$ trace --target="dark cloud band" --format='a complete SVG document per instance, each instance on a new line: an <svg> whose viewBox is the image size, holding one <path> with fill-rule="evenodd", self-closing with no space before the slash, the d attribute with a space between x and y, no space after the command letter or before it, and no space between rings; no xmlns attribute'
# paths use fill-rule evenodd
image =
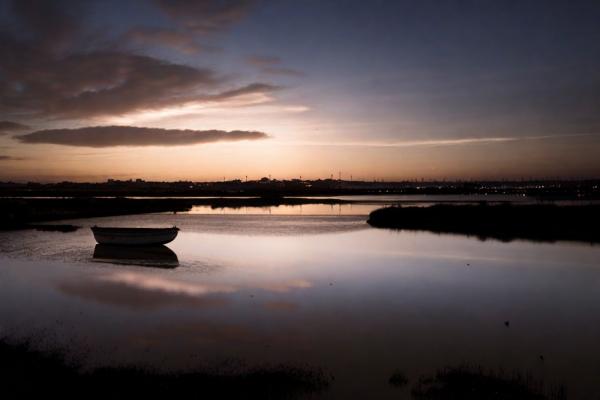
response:
<svg viewBox="0 0 600 400"><path fill-rule="evenodd" d="M30 129L30 127L26 125L19 123L11 121L0 121L0 135L2 135L17 132L26 130Z"/></svg>
<svg viewBox="0 0 600 400"><path fill-rule="evenodd" d="M16 157L4 155L0 155L0 161L21 161L26 159L21 157Z"/></svg>
<svg viewBox="0 0 600 400"><path fill-rule="evenodd" d="M167 129L125 126L97 126L72 129L60 129L42 130L27 134L14 137L23 143L36 144L52 144L72 146L101 148L106 147L129 146L177 146L229 141L256 140L270 137L263 132L234 130L235 131L209 130L189 130Z"/></svg>
<svg viewBox="0 0 600 400"><path fill-rule="evenodd" d="M245 16L253 2L245 0L167 1L155 0L150 3L173 21L174 26L166 28L131 26L120 44L88 28L76 15L91 7L88 3L71 0L52 2L39 0L23 1L12 0L8 10L18 29L0 29L0 113L7 118L20 118L24 115L33 120L55 119L81 119L104 116L118 116L143 110L152 110L194 102L211 102L220 101L236 95L273 90L275 86L257 82L236 88L228 78L212 68L204 68L139 53L128 46L129 42L171 47L187 53L195 53L206 48L200 41L201 32L220 32Z"/></svg>
<svg viewBox="0 0 600 400"><path fill-rule="evenodd" d="M155 0L161 10L173 20L182 25L187 29L195 33L204 34L220 31L226 29L247 15L256 1L250 0L204 0L200 1L180 0Z"/></svg>
<svg viewBox="0 0 600 400"><path fill-rule="evenodd" d="M246 57L246 63L260 69L261 73L276 75L284 75L296 77L300 77L304 76L304 73L300 71L294 69L281 66L282 62L281 57L271 56L255 55L251 55Z"/></svg>

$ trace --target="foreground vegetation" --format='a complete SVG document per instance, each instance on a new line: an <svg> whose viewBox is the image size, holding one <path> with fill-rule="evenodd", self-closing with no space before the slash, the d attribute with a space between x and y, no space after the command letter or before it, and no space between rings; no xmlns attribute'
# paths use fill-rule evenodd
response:
<svg viewBox="0 0 600 400"><path fill-rule="evenodd" d="M101 368L87 371L77 364L68 362L61 353L35 350L30 342L11 343L4 338L0 342L0 381L4 398L117 399L159 399L182 398L191 399L212 398L271 399L288 399L320 392L328 388L331 378L318 369L280 365L254 368L239 367L233 370L201 370L169 373L131 366Z"/></svg>
<svg viewBox="0 0 600 400"><path fill-rule="evenodd" d="M329 389L334 378L320 369L283 365L248 368L240 364L225 369L203 369L168 372L132 366L105 367L94 369L84 368L75 361L68 361L60 351L38 350L28 341L16 342L0 338L0 380L5 398L24 398L55 397L63 399L127 399L136 398L153 399L176 398L196 399L205 398L278 399L312 398ZM517 371L510 372L487 370L480 366L459 365L461 366L441 368L431 375L424 375L412 383L400 372L393 373L388 382L396 390L419 400L566 400L566 389L562 386L552 386Z"/></svg>
<svg viewBox="0 0 600 400"><path fill-rule="evenodd" d="M411 391L413 398L420 400L448 400L452 399L463 400L566 400L566 389L562 386L547 386L541 381L535 380L530 376L514 371L510 373L499 371L486 370L480 366L461 365L456 367L448 367L438 370L434 375L421 377Z"/></svg>
<svg viewBox="0 0 600 400"><path fill-rule="evenodd" d="M507 241L518 239L525 239L539 241L551 241L566 240L600 243L600 205L561 206L555 205L483 205L436 205L428 207L391 207L375 210L370 214L368 222L373 227L412 230L424 230L439 233L452 233L473 235L483 240L489 238Z"/></svg>

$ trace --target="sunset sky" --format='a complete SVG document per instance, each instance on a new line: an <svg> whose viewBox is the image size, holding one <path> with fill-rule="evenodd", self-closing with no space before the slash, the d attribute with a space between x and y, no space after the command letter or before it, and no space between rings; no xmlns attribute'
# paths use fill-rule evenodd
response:
<svg viewBox="0 0 600 400"><path fill-rule="evenodd" d="M99 181L108 179L189 180L254 179L271 174L275 178L325 178L340 171L345 179L458 179L544 177L578 178L600 177L600 1L358 1L88 0L58 1L0 0L0 181Z"/></svg>

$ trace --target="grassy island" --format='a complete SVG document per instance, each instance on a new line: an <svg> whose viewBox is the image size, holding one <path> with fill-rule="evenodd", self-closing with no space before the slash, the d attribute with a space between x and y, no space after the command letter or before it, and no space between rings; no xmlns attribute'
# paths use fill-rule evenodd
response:
<svg viewBox="0 0 600 400"><path fill-rule="evenodd" d="M518 239L525 239L537 241L553 241L564 240L596 243L600 242L600 205L565 206L536 204L532 205L491 205L481 204L479 205L435 205L428 207L389 207L376 210L371 213L368 220L369 225L379 228L387 228L403 230L421 230L439 233L451 233L472 235L484 240L489 238L507 241Z"/></svg>

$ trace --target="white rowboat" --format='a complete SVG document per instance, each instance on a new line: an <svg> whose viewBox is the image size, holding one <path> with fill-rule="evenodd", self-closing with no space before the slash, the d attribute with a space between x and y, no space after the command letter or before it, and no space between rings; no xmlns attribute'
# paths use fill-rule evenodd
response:
<svg viewBox="0 0 600 400"><path fill-rule="evenodd" d="M98 227L94 226L91 229L97 242L101 244L129 246L138 246L159 245L169 243L175 239L179 230L177 227L165 228L125 228L103 227Z"/></svg>

